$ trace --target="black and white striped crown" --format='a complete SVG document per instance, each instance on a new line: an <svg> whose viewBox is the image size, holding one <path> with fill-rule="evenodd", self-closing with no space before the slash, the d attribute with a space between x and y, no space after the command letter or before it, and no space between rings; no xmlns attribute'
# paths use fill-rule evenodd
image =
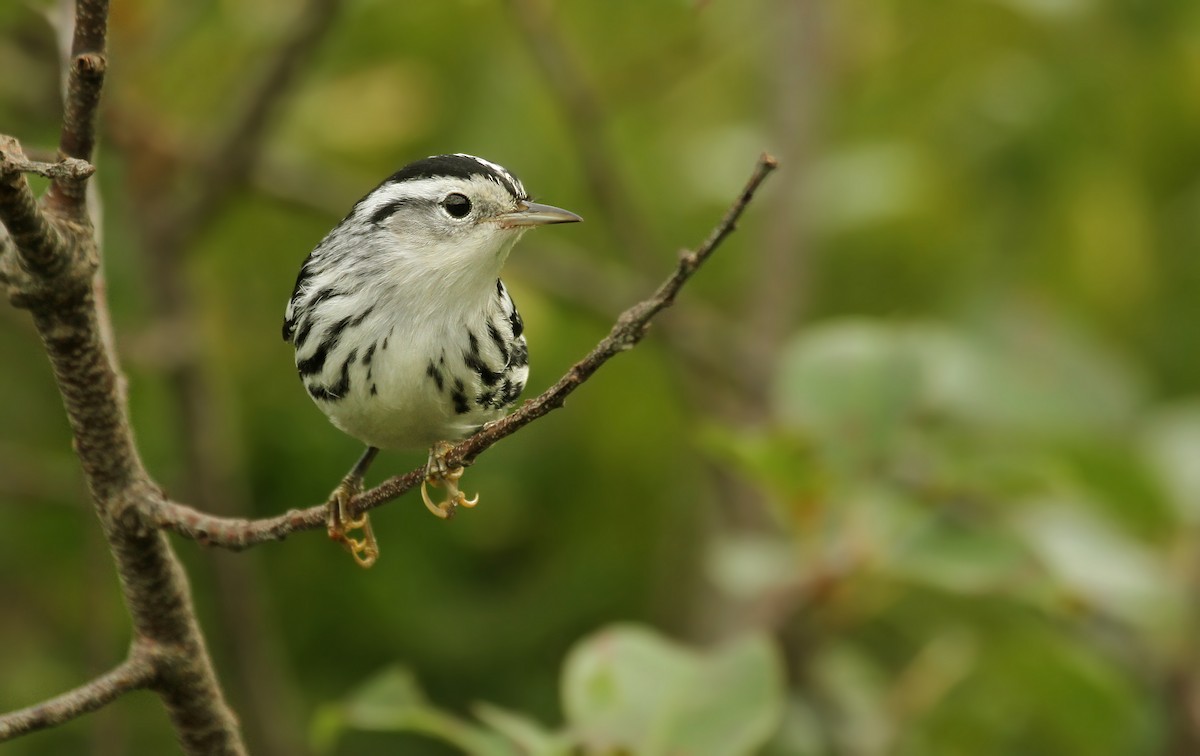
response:
<svg viewBox="0 0 1200 756"><path fill-rule="evenodd" d="M478 157L461 153L431 156L408 164L384 181L384 185L414 180L441 177L469 179L475 176L482 176L502 186L517 200L528 200L529 198L521 182L506 169L499 165Z"/></svg>

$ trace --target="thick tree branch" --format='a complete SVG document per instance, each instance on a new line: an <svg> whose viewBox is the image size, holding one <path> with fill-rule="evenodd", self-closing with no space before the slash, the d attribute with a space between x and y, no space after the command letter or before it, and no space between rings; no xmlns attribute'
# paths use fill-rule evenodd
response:
<svg viewBox="0 0 1200 756"><path fill-rule="evenodd" d="M115 355L103 333L108 311L98 292L99 247L87 208L85 178L55 177L42 207L36 204L18 164L6 158L0 164L0 219L12 236L2 263L5 284L14 303L29 310L50 362L74 438L74 444L100 523L114 558L134 630L133 648L153 648L153 688L163 701L184 750L189 754L244 753L237 725L222 696L194 613L187 579L164 534L152 528L147 517L158 491L141 464L129 422ZM103 81L105 40L108 4L103 0L77 0L59 157L88 160L94 148L96 107ZM5 140L0 149L6 155L20 155L13 140Z"/></svg>
<svg viewBox="0 0 1200 756"><path fill-rule="evenodd" d="M643 338L654 316L672 304L682 287L730 234L760 185L777 165L774 157L764 154L760 158L750 179L720 222L697 250L683 253L675 270L650 298L638 303L621 314L607 336L550 388L512 414L453 446L446 455L448 465L470 465L485 450L533 421L562 406L567 396L586 381L614 355L632 348ZM159 526L209 545L240 550L266 541L281 540L295 532L325 527L327 507L320 505L301 510L292 510L280 516L253 520L213 516L174 502L160 501L154 521ZM425 473L424 468L418 468L403 475L391 478L356 497L351 505L354 515L379 506L400 496L421 483Z"/></svg>
<svg viewBox="0 0 1200 756"><path fill-rule="evenodd" d="M126 660L113 669L70 691L36 705L0 716L0 742L43 729L56 726L83 715L100 709L126 693L151 686L156 676L155 665L150 656L135 649Z"/></svg>

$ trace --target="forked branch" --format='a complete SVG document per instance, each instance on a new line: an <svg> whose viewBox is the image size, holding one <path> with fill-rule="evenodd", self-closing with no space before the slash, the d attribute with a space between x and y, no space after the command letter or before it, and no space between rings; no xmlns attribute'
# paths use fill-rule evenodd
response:
<svg viewBox="0 0 1200 756"><path fill-rule="evenodd" d="M158 490L141 464L130 426L116 357L105 334L108 317L104 299L98 295L99 244L88 213L87 186L89 172L74 161L89 161L94 150L96 114L106 68L105 46L108 0L76 0L58 164L45 200L38 204L23 173L41 168L25 159L15 139L0 136L0 223L8 230L0 244L0 285L14 304L28 310L44 347L60 393L95 510L121 578L121 588L132 623L134 652L127 662L81 688L25 710L0 717L0 731L6 738L92 711L134 688L151 686L164 704L182 748L188 754L245 753L238 726L222 695L196 619L187 578L163 534L148 526Z"/></svg>
<svg viewBox="0 0 1200 756"><path fill-rule="evenodd" d="M554 385L510 415L454 445L444 456L449 466L467 466L492 445L562 405L567 397L617 353L631 349L643 338L653 318L674 301L678 293L700 266L706 262L731 232L761 184L778 165L773 157L763 153L744 188L706 240L695 250L681 254L677 267L652 296L634 305L620 315L608 334L585 357L570 368ZM326 524L326 506L322 505L296 510L272 518L250 519L216 517L181 504L163 501L157 509L156 525L206 544L237 550L269 541L281 540L295 532L323 528ZM426 471L421 467L402 475L393 477L355 497L351 506L355 516L399 497L421 483Z"/></svg>

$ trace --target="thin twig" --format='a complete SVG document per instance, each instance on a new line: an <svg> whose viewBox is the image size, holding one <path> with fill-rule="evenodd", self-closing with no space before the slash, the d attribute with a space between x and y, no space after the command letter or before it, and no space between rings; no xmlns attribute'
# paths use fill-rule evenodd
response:
<svg viewBox="0 0 1200 756"><path fill-rule="evenodd" d="M45 162L30 160L17 155L7 154L2 157L5 164L1 172L19 171L25 173L32 173L49 179L67 179L76 181L88 178L95 173L96 167L84 160L73 158L65 158L57 162Z"/></svg>
<svg viewBox="0 0 1200 756"><path fill-rule="evenodd" d="M497 442L562 405L568 395L590 378L599 368L617 353L631 349L643 338L653 317L671 304L682 287L730 234L760 185L777 165L773 156L762 154L750 179L720 222L697 250L683 253L676 269L650 298L638 303L621 314L607 336L586 356L569 369L557 383L510 415L453 446L444 456L449 466L470 465L483 452ZM154 519L159 526L205 544L238 550L268 541L282 540L294 532L325 527L327 510L324 505L290 511L280 516L255 520L215 517L178 503L162 501ZM425 468L419 468L392 478L356 497L351 504L354 516L399 497L419 484L425 475Z"/></svg>
<svg viewBox="0 0 1200 756"><path fill-rule="evenodd" d="M107 66L105 51L108 13L108 0L77 0L74 30L60 143L60 157L89 161L95 146L97 112ZM71 176L60 176L53 180L48 198L49 203L66 211L75 218L82 218L86 213L86 191L85 180Z"/></svg>
<svg viewBox="0 0 1200 756"><path fill-rule="evenodd" d="M135 651L117 667L70 691L30 707L5 714L0 716L0 743L33 732L58 725L99 709L126 693L152 686L156 676L155 667L150 656Z"/></svg>

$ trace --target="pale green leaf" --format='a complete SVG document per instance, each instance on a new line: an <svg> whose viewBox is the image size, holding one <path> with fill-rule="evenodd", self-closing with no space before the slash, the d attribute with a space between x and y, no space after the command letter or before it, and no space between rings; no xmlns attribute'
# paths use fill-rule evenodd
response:
<svg viewBox="0 0 1200 756"><path fill-rule="evenodd" d="M584 640L571 653L564 668L563 688L564 708L572 732L590 753L630 752L645 756L685 753L694 756L719 756L752 753L766 742L781 720L783 674L777 653L764 636L748 637L711 651L694 652L637 626L615 626Z"/></svg>

